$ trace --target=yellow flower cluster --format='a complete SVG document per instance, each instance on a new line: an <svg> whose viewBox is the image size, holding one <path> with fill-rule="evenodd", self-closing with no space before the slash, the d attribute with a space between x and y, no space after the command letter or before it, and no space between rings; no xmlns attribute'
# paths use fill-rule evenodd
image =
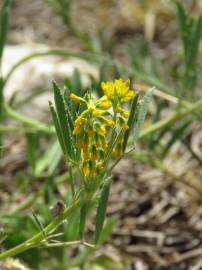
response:
<svg viewBox="0 0 202 270"><path fill-rule="evenodd" d="M114 112L119 114L118 119L118 124L125 130L129 129L126 123L126 119L128 118L130 113L123 108L122 106L124 103L128 103L134 96L134 91L130 89L130 80L123 81L122 79L117 79L113 82L102 82L101 86L104 93L107 98L111 101L113 106Z"/></svg>
<svg viewBox="0 0 202 270"><path fill-rule="evenodd" d="M108 98L110 100L114 103L114 102L118 104L117 105L129 102L132 98L133 98L134 94L133 90L130 89L130 80L124 81L122 79L118 79L113 82L102 82L101 86L104 93Z"/></svg>
<svg viewBox="0 0 202 270"><path fill-rule="evenodd" d="M124 81L120 79L113 82L101 83L101 85L104 95L94 103L92 97L82 98L74 94L70 96L73 102L85 104L86 108L77 118L74 123L73 135L75 135L77 140L77 145L81 152L82 161L81 168L85 176L94 176L102 171L105 158L105 154L107 150L110 130L117 127L121 127L124 131L128 129L127 120L129 116L129 112L125 110L122 106L133 98L134 94L132 90L130 90L130 80ZM121 155L122 144L123 140L119 140L113 152L117 156ZM113 110L109 110L111 107Z"/></svg>
<svg viewBox="0 0 202 270"><path fill-rule="evenodd" d="M87 101L73 94L69 97L75 102L85 102L87 107L77 118L74 123L73 135L77 136L77 145L81 152L82 161L81 168L85 176L93 176L97 174L102 170L104 158L104 154L106 150L108 145L106 138L111 126L112 128L115 124L113 120L107 118L108 116L111 117L111 114L107 111L112 105L110 101L104 96L94 103L92 99Z"/></svg>

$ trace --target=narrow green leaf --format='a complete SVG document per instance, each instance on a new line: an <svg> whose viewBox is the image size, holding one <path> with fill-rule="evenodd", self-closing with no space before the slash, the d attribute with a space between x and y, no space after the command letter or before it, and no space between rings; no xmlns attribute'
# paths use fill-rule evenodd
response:
<svg viewBox="0 0 202 270"><path fill-rule="evenodd" d="M185 131L190 124L191 123L191 119L183 121L172 133L172 136L171 137L164 148L161 155L161 158L165 158L166 155L171 148L177 140L181 139L184 135Z"/></svg>
<svg viewBox="0 0 202 270"><path fill-rule="evenodd" d="M71 131L73 131L74 127L74 121L76 117L76 114L75 107L72 106L72 103L70 97L70 93L69 89L64 89L66 90L64 94L64 99L66 106L66 112L68 120L69 126Z"/></svg>
<svg viewBox="0 0 202 270"><path fill-rule="evenodd" d="M73 73L73 75L71 79L74 92L78 95L80 96L83 94L81 93L82 87L81 76L79 71L76 67Z"/></svg>
<svg viewBox="0 0 202 270"><path fill-rule="evenodd" d="M36 166L35 171L36 175L40 175L42 173L46 170L48 170L48 174L51 175L55 170L62 156L62 153L60 145L58 141L58 139L52 146L50 149L48 149L44 155L36 161Z"/></svg>
<svg viewBox="0 0 202 270"><path fill-rule="evenodd" d="M42 224L34 211L33 209L32 211L32 215L35 222L38 228L42 233L45 239L46 236L46 232L45 234L44 228Z"/></svg>
<svg viewBox="0 0 202 270"><path fill-rule="evenodd" d="M123 152L125 151L127 144L130 133L134 125L136 117L137 117L137 109L139 93L136 93L134 97L131 105L131 109L129 118L127 124L129 128L125 133L124 136L123 147L122 145Z"/></svg>
<svg viewBox="0 0 202 270"><path fill-rule="evenodd" d="M106 241L107 241L112 232L113 229L117 222L117 219L113 217L108 219L107 219L100 235L98 243L100 245Z"/></svg>
<svg viewBox="0 0 202 270"><path fill-rule="evenodd" d="M199 49L199 46L202 34L202 16L200 16L193 24L192 31L190 39L191 44L190 49L190 62L194 65L197 58L198 53Z"/></svg>
<svg viewBox="0 0 202 270"><path fill-rule="evenodd" d="M156 105L156 111L153 113L152 118L152 124L153 124L159 121L161 116L161 113L165 106L165 100L159 100ZM154 149L157 143L158 146L158 133L154 134L152 134L148 139L148 145L150 149Z"/></svg>
<svg viewBox="0 0 202 270"><path fill-rule="evenodd" d="M3 92L4 85L4 81L2 77L0 77L0 120L2 120L3 116L3 103L4 99Z"/></svg>
<svg viewBox="0 0 202 270"><path fill-rule="evenodd" d="M83 239L83 236L85 228L86 220L88 209L88 203L85 203L82 207L80 211L80 222L79 231L79 235L80 239Z"/></svg>
<svg viewBox="0 0 202 270"><path fill-rule="evenodd" d="M13 1L9 0L4 0L4 1L0 16L0 61L1 61L3 53L4 45L5 47L6 39L8 30L9 14L10 16L11 2Z"/></svg>
<svg viewBox="0 0 202 270"><path fill-rule="evenodd" d="M107 206L109 194L110 192L110 185L111 183L109 179L104 185L101 193L101 197L100 197L98 206L97 211L96 221L95 234L95 243L97 243L99 241L103 226L106 213Z"/></svg>
<svg viewBox="0 0 202 270"><path fill-rule="evenodd" d="M78 239L79 227L79 211L74 211L74 214L73 212L68 220L68 227L67 224L64 224L64 231L65 237L67 240L68 241L72 241L76 239Z"/></svg>
<svg viewBox="0 0 202 270"><path fill-rule="evenodd" d="M148 109L151 98L152 97L154 88L152 88L148 90L143 99L139 107L138 111L138 115L136 123L134 130L134 144L136 143L138 139L139 133L144 122Z"/></svg>
<svg viewBox="0 0 202 270"><path fill-rule="evenodd" d="M66 152L72 159L74 155L73 148L73 144L69 127L68 123L68 119L66 114L65 105L63 99L63 97L59 88L55 82L53 82L54 94L55 103L57 112L58 119L60 124L61 130L62 135L65 149L66 149Z"/></svg>
<svg viewBox="0 0 202 270"><path fill-rule="evenodd" d="M0 123L3 118L3 92L4 82L2 77L0 77ZM0 133L0 158L2 157L3 149L2 135Z"/></svg>
<svg viewBox="0 0 202 270"><path fill-rule="evenodd" d="M202 159L198 154L197 152L196 154L196 152L192 147L190 143L187 141L189 140L183 139L182 140L183 143L191 154L194 159L198 161L197 162L202 166Z"/></svg>
<svg viewBox="0 0 202 270"><path fill-rule="evenodd" d="M50 102L49 101L49 105L52 116L53 121L57 135L60 145L65 156L67 153L66 154L66 149L65 147L63 138L62 133L62 132L58 118L55 110L52 103Z"/></svg>
<svg viewBox="0 0 202 270"><path fill-rule="evenodd" d="M184 49L185 55L188 48L186 47L189 46L189 27L187 15L186 16L185 10L183 6L180 2L177 2L177 12L179 24L182 37L182 38Z"/></svg>

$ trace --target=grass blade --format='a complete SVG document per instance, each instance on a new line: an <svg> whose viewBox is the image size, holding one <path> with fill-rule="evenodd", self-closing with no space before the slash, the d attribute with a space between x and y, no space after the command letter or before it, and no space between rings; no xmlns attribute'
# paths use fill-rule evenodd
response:
<svg viewBox="0 0 202 270"><path fill-rule="evenodd" d="M3 118L3 91L4 83L3 78L0 77L0 123ZM1 158L3 151L3 147L2 136L0 132L0 158Z"/></svg>
<svg viewBox="0 0 202 270"><path fill-rule="evenodd" d="M185 10L183 6L180 2L177 2L177 12L179 24L182 37L182 38L184 49L185 54L187 50L187 46L189 46L189 28L187 14L186 16Z"/></svg>
<svg viewBox="0 0 202 270"><path fill-rule="evenodd" d="M61 158L62 154L62 152L59 144L57 140L50 149L48 149L44 155L40 158L37 160L36 164L35 173L36 175L40 175L42 173L46 170L47 170L49 175L53 174Z"/></svg>
<svg viewBox="0 0 202 270"><path fill-rule="evenodd" d="M125 133L124 136L123 147L122 145L123 152L124 152L127 145L128 139L131 131L134 125L137 115L136 113L138 104L138 99L139 95L137 92L136 95L134 97L132 102L130 114L127 124L129 128Z"/></svg>
<svg viewBox="0 0 202 270"><path fill-rule="evenodd" d="M60 145L65 156L67 154L66 151L66 150L62 134L62 132L58 118L54 107L52 103L50 102L49 101L49 105L52 116L53 121L57 135Z"/></svg>
<svg viewBox="0 0 202 270"><path fill-rule="evenodd" d="M46 236L46 232L45 234L44 228L42 224L36 214L32 208L32 215L35 222L38 228L43 235L45 239Z"/></svg>
<svg viewBox="0 0 202 270"><path fill-rule="evenodd" d="M80 222L79 231L79 235L80 239L83 239L83 236L85 228L86 220L88 209L88 203L89 202L85 203L82 207L80 211Z"/></svg>
<svg viewBox="0 0 202 270"><path fill-rule="evenodd" d="M202 16L200 16L193 24L192 30L192 34L190 38L191 42L190 51L190 59L193 64L195 64L196 59L198 54L199 44L201 39L202 33Z"/></svg>
<svg viewBox="0 0 202 270"><path fill-rule="evenodd" d="M170 139L164 148L161 155L161 158L165 158L166 155L171 148L174 143L178 140L183 137L184 134L186 129L189 125L191 122L190 118L189 120L186 120L181 123L181 125L180 125L174 130Z"/></svg>
<svg viewBox="0 0 202 270"><path fill-rule="evenodd" d="M0 16L0 63L2 58L3 53L4 45L5 47L6 40L8 29L9 18L11 6L11 0L4 0L4 1Z"/></svg>
<svg viewBox="0 0 202 270"><path fill-rule="evenodd" d="M136 143L138 139L139 133L144 122L147 112L150 101L153 94L153 92L154 88L152 88L148 90L143 99L140 105L138 114L137 119L137 121L134 130L134 144Z"/></svg>
<svg viewBox="0 0 202 270"><path fill-rule="evenodd" d="M65 105L63 99L63 97L59 88L55 82L53 82L54 94L55 103L56 107L59 124L61 128L61 133L60 135L62 136L65 149L65 151L72 159L74 155L72 144L73 146L73 142L72 140L70 131L68 123L68 119L66 114Z"/></svg>
<svg viewBox="0 0 202 270"><path fill-rule="evenodd" d="M95 236L95 243L97 243L99 241L103 226L106 212L107 205L110 189L110 181L107 181L104 185L102 190L101 195L98 206L97 211L96 221Z"/></svg>

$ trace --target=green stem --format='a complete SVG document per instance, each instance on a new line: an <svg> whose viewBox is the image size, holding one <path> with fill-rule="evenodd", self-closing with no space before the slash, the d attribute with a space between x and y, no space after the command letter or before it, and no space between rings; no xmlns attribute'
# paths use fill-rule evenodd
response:
<svg viewBox="0 0 202 270"><path fill-rule="evenodd" d="M164 120L162 120L156 123L145 129L140 132L139 139L142 139L149 135L158 131L165 127L173 124L177 121L190 114L201 109L202 107L202 100L200 100L190 105L186 110L184 109L180 111L176 111L169 116Z"/></svg>
<svg viewBox="0 0 202 270"><path fill-rule="evenodd" d="M21 127L17 127L16 125L16 127L5 125L1 125L0 123L0 131L1 133L8 132L21 132L23 133L28 132L32 132L33 130L33 128L31 127L27 127L25 128Z"/></svg>
<svg viewBox="0 0 202 270"><path fill-rule="evenodd" d="M44 233L47 235L54 232L58 226L62 223L62 221L66 219L77 209L82 206L83 201L82 201L78 199L76 201L62 213L57 217L50 223L44 228L43 232L40 232L35 235L26 241L19 245L15 246L15 247L1 253L0 256L0 260L2 260L6 258L14 256L27 250L38 246L44 238Z"/></svg>
<svg viewBox="0 0 202 270"><path fill-rule="evenodd" d="M84 52L77 52L59 49L55 49L53 50L49 50L42 52L33 53L27 56L26 56L14 64L8 72L5 78L5 83L7 82L17 68L28 61L32 60L34 58L49 56L53 55L55 56L68 57L72 57L81 58L81 59L96 63L100 63L102 61L100 57L102 56L95 54Z"/></svg>
<svg viewBox="0 0 202 270"><path fill-rule="evenodd" d="M70 179L70 184L71 188L72 198L74 198L75 194L75 190L74 185L75 187L74 183L73 172L71 163L70 162L68 163L69 165L68 167Z"/></svg>
<svg viewBox="0 0 202 270"><path fill-rule="evenodd" d="M34 128L50 134L55 133L54 128L53 126L49 126L41 122L28 117L14 111L8 104L4 104L4 108L5 108L7 114L12 118L18 121L31 126L34 127Z"/></svg>

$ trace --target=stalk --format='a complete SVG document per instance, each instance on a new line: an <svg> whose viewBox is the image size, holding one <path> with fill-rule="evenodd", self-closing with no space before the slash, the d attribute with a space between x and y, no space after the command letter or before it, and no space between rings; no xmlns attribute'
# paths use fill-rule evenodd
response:
<svg viewBox="0 0 202 270"><path fill-rule="evenodd" d="M201 109L202 109L202 100L200 100L190 105L187 109L179 111L176 111L169 116L164 120L162 120L154 124L140 132L139 139L142 139L151 134L152 134L165 127L173 124L177 121L190 114Z"/></svg>
<svg viewBox="0 0 202 270"><path fill-rule="evenodd" d="M0 260L3 260L9 257L11 257L23 252L29 249L39 246L44 238L44 232L46 236L47 235L51 233L52 234L61 223L65 220L77 209L84 203L83 200L77 199L74 203L57 217L50 223L44 228L44 230L38 233L32 237L21 244L18 245L13 248L10 249L1 253L0 256Z"/></svg>

